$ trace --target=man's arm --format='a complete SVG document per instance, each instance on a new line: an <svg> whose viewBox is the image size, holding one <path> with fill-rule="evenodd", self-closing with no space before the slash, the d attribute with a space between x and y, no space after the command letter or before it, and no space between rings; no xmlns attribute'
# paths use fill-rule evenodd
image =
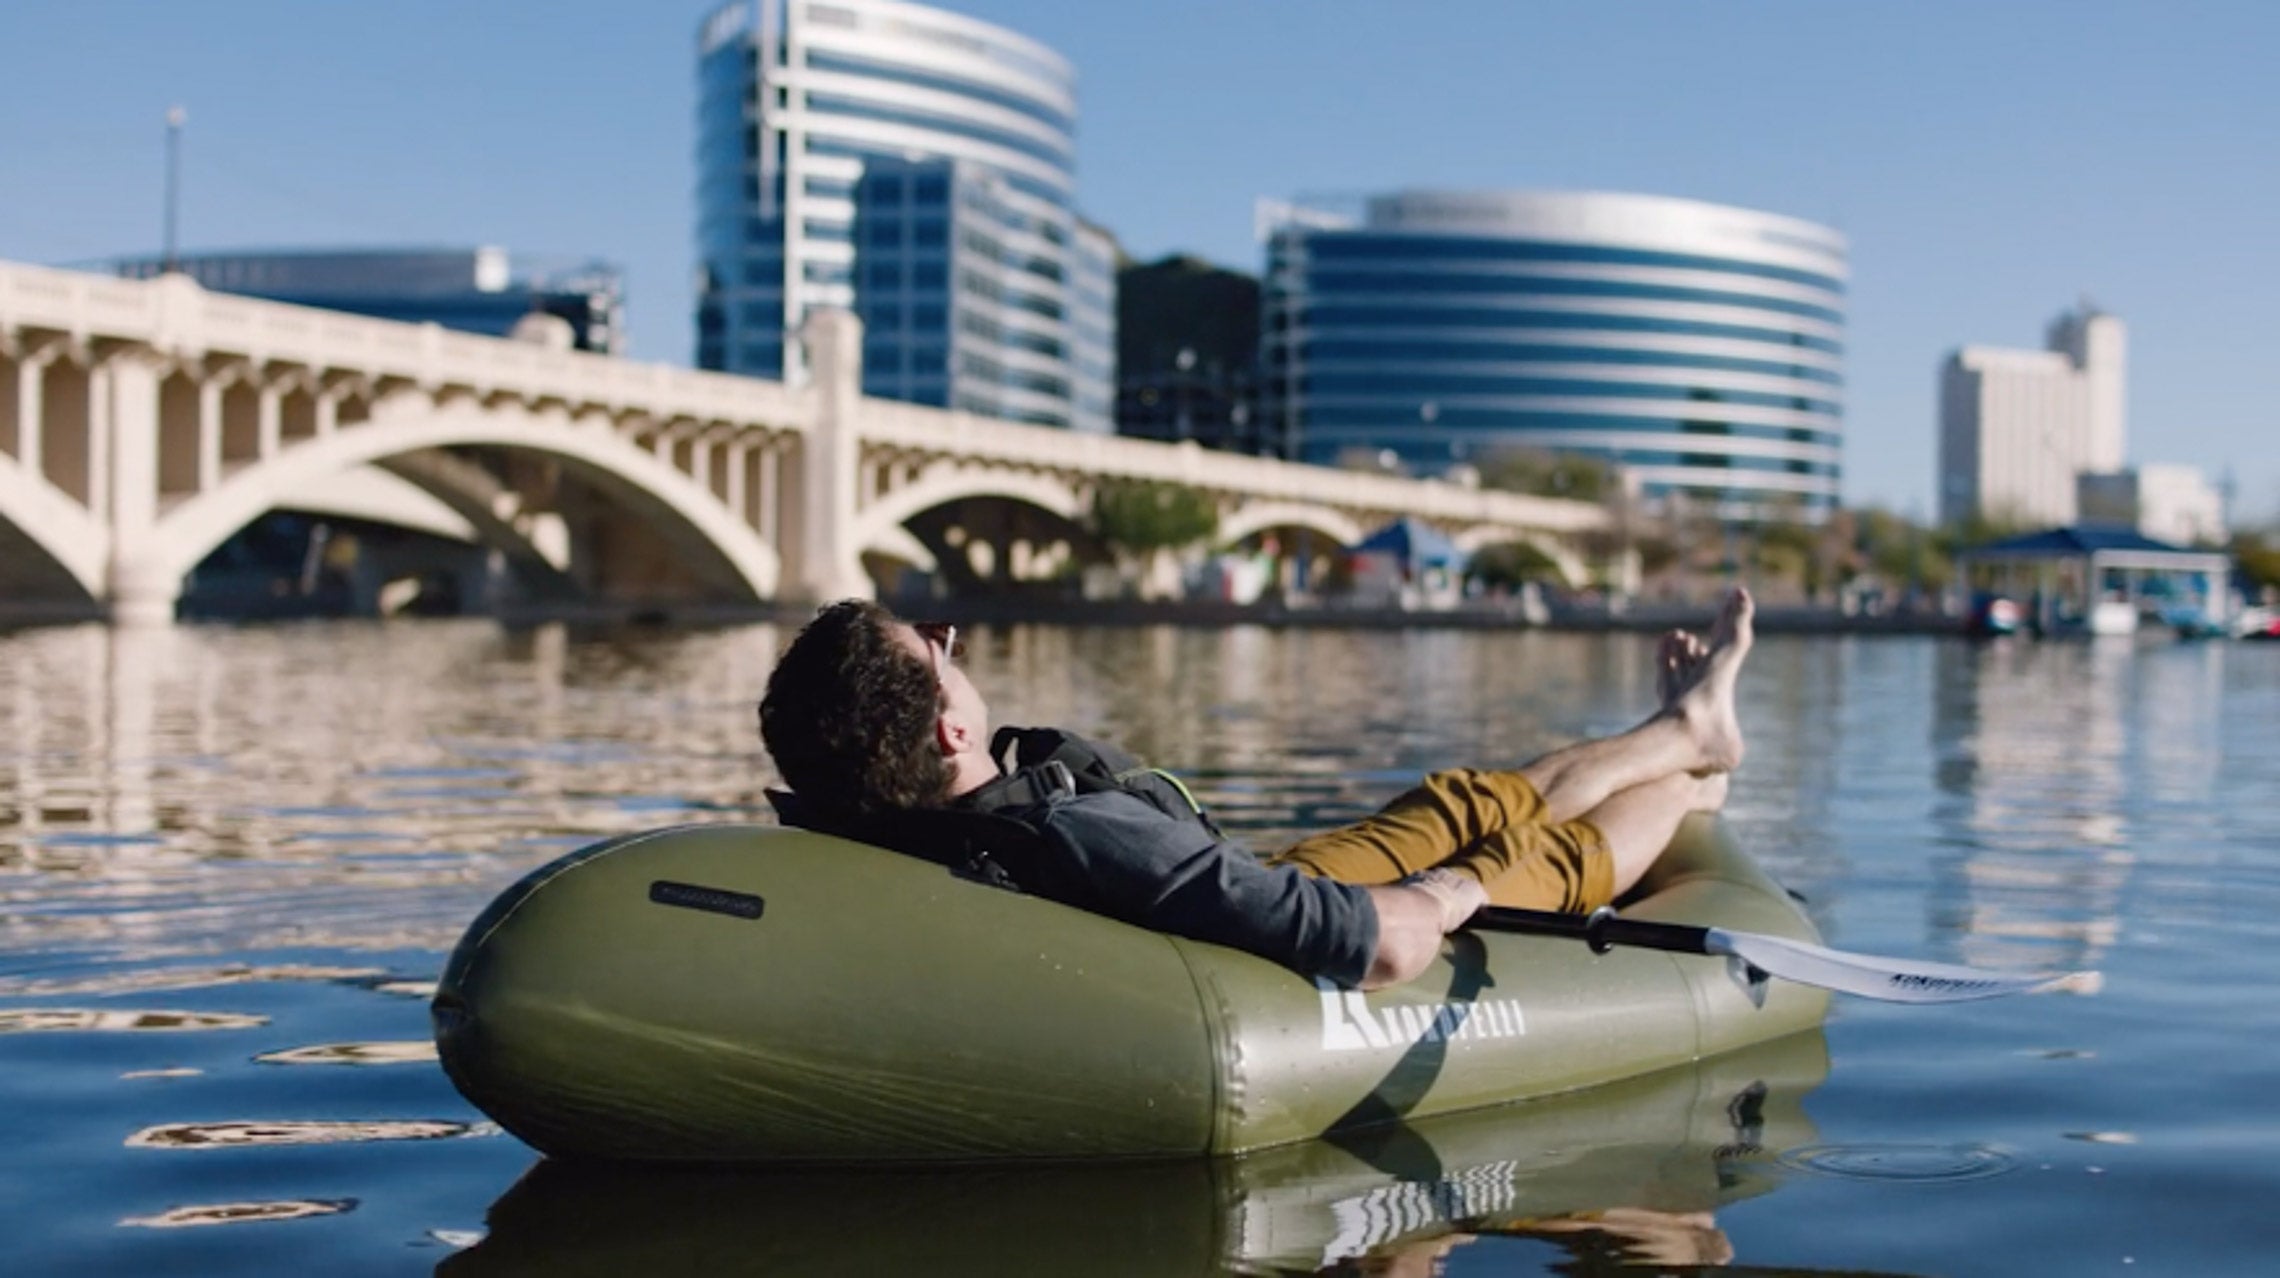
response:
<svg viewBox="0 0 2280 1278"><path fill-rule="evenodd" d="M1193 823L1175 820L1131 795L1107 791L1053 803L1038 813L1042 827L1063 853L1040 864L1037 880L1023 885L1040 895L1159 930L1250 951L1306 974L1377 988L1413 979L1434 961L1442 936L1468 919L1487 898L1477 881L1449 870L1432 870L1395 885L1367 887L1307 876L1292 866L1267 867L1219 842Z"/></svg>
<svg viewBox="0 0 2280 1278"><path fill-rule="evenodd" d="M1475 879L1447 870L1431 870L1394 885L1366 889L1378 922L1377 944L1360 988L1367 990L1403 983L1419 975L1437 956L1442 938L1467 920L1488 901L1485 890Z"/></svg>

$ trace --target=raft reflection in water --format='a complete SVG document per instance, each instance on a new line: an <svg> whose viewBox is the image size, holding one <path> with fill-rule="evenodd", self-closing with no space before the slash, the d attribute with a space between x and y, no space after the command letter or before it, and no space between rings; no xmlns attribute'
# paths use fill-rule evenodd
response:
<svg viewBox="0 0 2280 1278"><path fill-rule="evenodd" d="M446 1277L695 1272L1166 1275L1238 1270L1302 1271L1400 1255L1427 1261L1447 1244L1478 1233L1524 1235L1597 1256L1624 1251L1645 1262L1722 1263L1726 1243L1709 1212L1773 1188L1779 1153L1815 1140L1800 1100L1827 1075L1826 1041L1818 1028L1681 1068L1536 1102L1356 1131L1342 1139L1283 1146L1232 1159L1113 1164L696 1172L541 1161L491 1207L488 1238L440 1266Z"/></svg>

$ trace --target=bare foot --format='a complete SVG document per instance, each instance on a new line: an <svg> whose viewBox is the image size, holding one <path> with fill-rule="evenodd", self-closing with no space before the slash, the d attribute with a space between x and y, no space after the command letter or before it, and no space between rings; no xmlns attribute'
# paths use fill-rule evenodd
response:
<svg viewBox="0 0 2280 1278"><path fill-rule="evenodd" d="M1720 771L1705 773L1696 778L1696 793L1690 809L1695 812L1714 813L1721 811L1728 797L1730 772Z"/></svg>
<svg viewBox="0 0 2280 1278"><path fill-rule="evenodd" d="M1740 764L1745 749L1735 704L1735 687L1743 660L1754 640L1754 605L1745 589L1737 588L1730 593L1710 633L1707 649L1692 667L1693 679L1681 691L1672 709L1693 737L1703 759L1699 771L1730 771Z"/></svg>
<svg viewBox="0 0 2280 1278"><path fill-rule="evenodd" d="M1701 662L1707 650L1699 637L1688 631L1674 630L1663 636L1657 655L1657 695L1660 708L1666 712L1675 712L1680 696L1699 678Z"/></svg>

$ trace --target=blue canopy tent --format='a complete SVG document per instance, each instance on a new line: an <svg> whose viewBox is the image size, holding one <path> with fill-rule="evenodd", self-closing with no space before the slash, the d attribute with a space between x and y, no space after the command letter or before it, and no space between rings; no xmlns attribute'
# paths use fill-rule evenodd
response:
<svg viewBox="0 0 2280 1278"><path fill-rule="evenodd" d="M1391 554L1403 566L1413 572L1428 567L1461 569L1467 557L1450 538L1431 526L1411 517L1403 517L1373 532L1354 547L1355 553L1376 552Z"/></svg>
<svg viewBox="0 0 2280 1278"><path fill-rule="evenodd" d="M1402 608L1449 608L1461 597L1463 570L1467 557L1446 534L1414 518L1405 516L1369 534L1352 549L1356 602L1388 604Z"/></svg>

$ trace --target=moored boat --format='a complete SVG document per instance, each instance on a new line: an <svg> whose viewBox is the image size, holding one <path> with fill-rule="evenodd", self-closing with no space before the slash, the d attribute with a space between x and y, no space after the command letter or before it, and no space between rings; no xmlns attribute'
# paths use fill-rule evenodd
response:
<svg viewBox="0 0 2280 1278"><path fill-rule="evenodd" d="M1417 980L1366 994L1306 979L1265 960L968 881L923 860L810 832L773 827L699 826L628 836L573 853L524 877L477 918L448 963L433 1004L441 1059L458 1088L510 1131L547 1154L641 1160L826 1163L1138 1158L1228 1154L1578 1089L1696 1061L1818 1025L1828 996L1725 960L1622 949L1599 955L1571 939L1461 931ZM1817 939L1797 904L1749 860L1717 821L1691 820L1623 911L1629 916Z"/></svg>

